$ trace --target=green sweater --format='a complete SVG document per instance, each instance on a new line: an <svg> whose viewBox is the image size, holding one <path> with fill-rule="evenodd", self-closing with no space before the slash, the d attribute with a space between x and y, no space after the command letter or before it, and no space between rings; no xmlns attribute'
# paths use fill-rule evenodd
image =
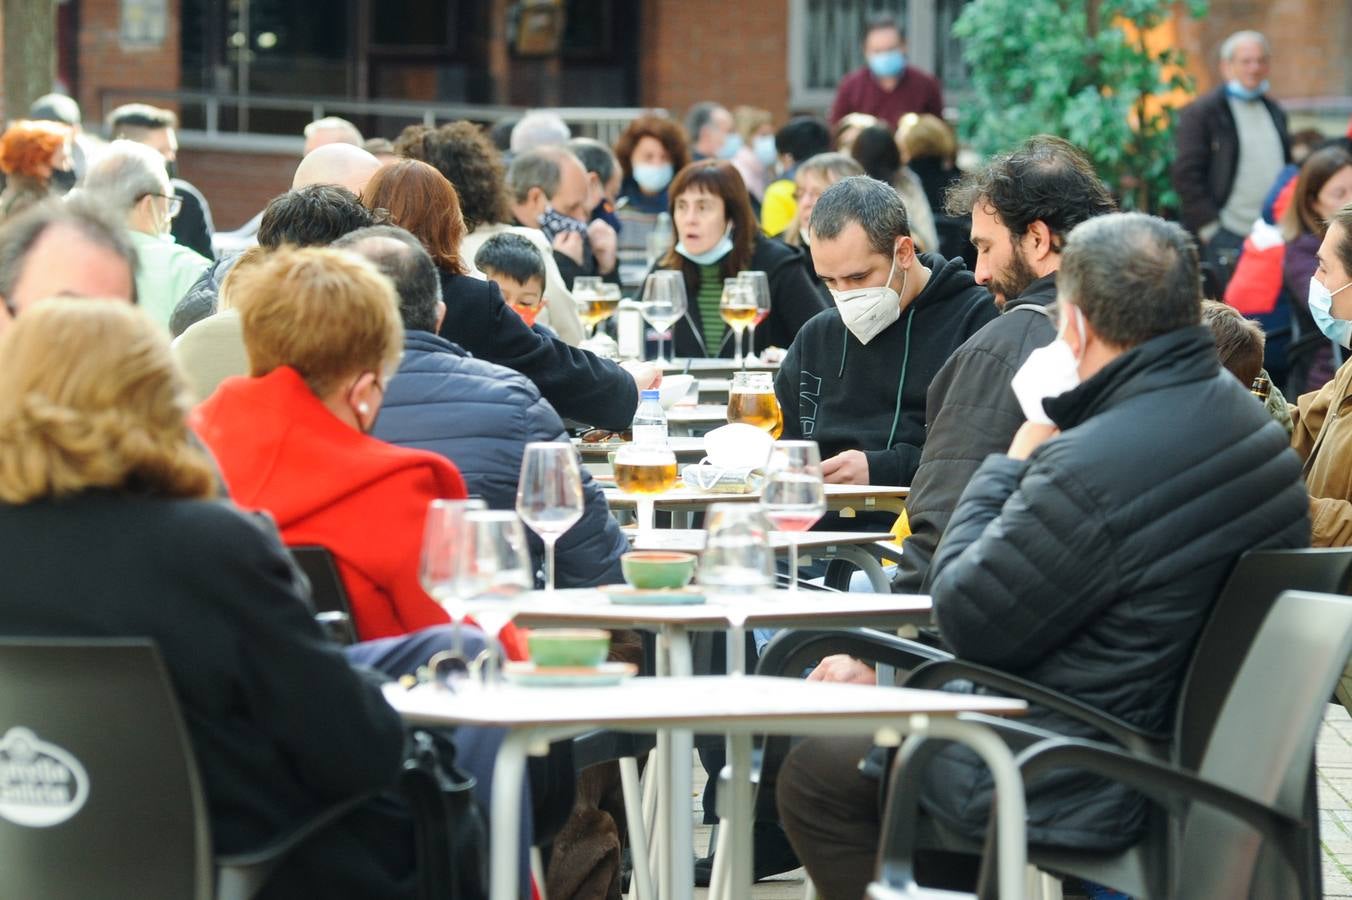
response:
<svg viewBox="0 0 1352 900"><path fill-rule="evenodd" d="M700 284L697 296L697 304L702 325L702 334L707 354L716 357L727 325L721 320L720 309L723 281L723 275L719 264L700 266Z"/></svg>

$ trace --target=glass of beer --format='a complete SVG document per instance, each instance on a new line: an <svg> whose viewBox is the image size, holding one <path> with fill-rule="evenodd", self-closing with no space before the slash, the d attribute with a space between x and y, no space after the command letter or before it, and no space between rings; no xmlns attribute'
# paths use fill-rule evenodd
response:
<svg viewBox="0 0 1352 900"><path fill-rule="evenodd" d="M756 318L758 311L755 297L748 285L737 278L725 279L720 304L720 315L727 326L733 330L736 338L734 358L739 360L741 367L745 369L746 361L742 354L742 336L746 329Z"/></svg>
<svg viewBox="0 0 1352 900"><path fill-rule="evenodd" d="M775 394L771 375L766 372L735 372L731 386L727 410L728 423L740 422L753 425L767 432L777 439L783 430L783 417Z"/></svg>
<svg viewBox="0 0 1352 900"><path fill-rule="evenodd" d="M638 527L640 534L653 530L654 497L671 489L677 480L677 460L671 449L666 444L644 444L630 443L621 446L617 451L613 468L617 487L623 492L634 496L636 502Z"/></svg>
<svg viewBox="0 0 1352 900"><path fill-rule="evenodd" d="M621 299L619 286L605 283L597 276L582 276L574 279L572 293L578 312L579 319L588 331L588 338L595 336L596 325L615 314Z"/></svg>
<svg viewBox="0 0 1352 900"><path fill-rule="evenodd" d="M771 303L770 287L767 274L762 271L756 271L744 270L739 272L737 277L740 282L747 286L757 306L757 312L748 329L747 353L754 358L756 353L754 343L754 330L770 315Z"/></svg>

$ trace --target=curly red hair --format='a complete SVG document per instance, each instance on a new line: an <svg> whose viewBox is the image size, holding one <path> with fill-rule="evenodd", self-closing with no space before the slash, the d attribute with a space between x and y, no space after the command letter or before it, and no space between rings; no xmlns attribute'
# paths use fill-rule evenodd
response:
<svg viewBox="0 0 1352 900"><path fill-rule="evenodd" d="M72 134L70 126L50 121L20 120L11 125L0 137L0 169L7 175L20 175L46 182L51 174L53 157Z"/></svg>

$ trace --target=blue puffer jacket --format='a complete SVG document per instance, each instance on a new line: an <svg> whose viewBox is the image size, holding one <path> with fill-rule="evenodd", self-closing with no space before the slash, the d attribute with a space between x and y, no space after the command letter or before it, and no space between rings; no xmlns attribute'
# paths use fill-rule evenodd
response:
<svg viewBox="0 0 1352 900"><path fill-rule="evenodd" d="M492 509L513 509L524 444L533 441L568 441L561 418L529 379L511 370L474 358L458 346L430 333L411 329L406 334L403 359L395 376L390 380L373 434L394 444L428 450L450 458L461 471L471 496L481 497ZM584 587L623 581L618 557L629 548L595 481L584 471L585 516L557 542L556 579L559 587ZM532 532L530 538L537 571L543 558L543 545Z"/></svg>

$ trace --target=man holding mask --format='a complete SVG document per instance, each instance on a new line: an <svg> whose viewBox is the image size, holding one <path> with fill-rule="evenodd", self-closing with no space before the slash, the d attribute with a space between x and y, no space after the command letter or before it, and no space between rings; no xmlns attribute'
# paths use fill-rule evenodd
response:
<svg viewBox="0 0 1352 900"><path fill-rule="evenodd" d="M830 291L836 307L818 314L803 327L788 350L774 386L784 417L783 437L817 440L823 456L823 475L828 483L908 485L918 465L925 438L925 408L928 385L953 351L998 313L986 290L975 283L962 261L915 251L904 205L892 187L862 175L838 181L819 197L809 222L813 263L819 277Z"/></svg>

